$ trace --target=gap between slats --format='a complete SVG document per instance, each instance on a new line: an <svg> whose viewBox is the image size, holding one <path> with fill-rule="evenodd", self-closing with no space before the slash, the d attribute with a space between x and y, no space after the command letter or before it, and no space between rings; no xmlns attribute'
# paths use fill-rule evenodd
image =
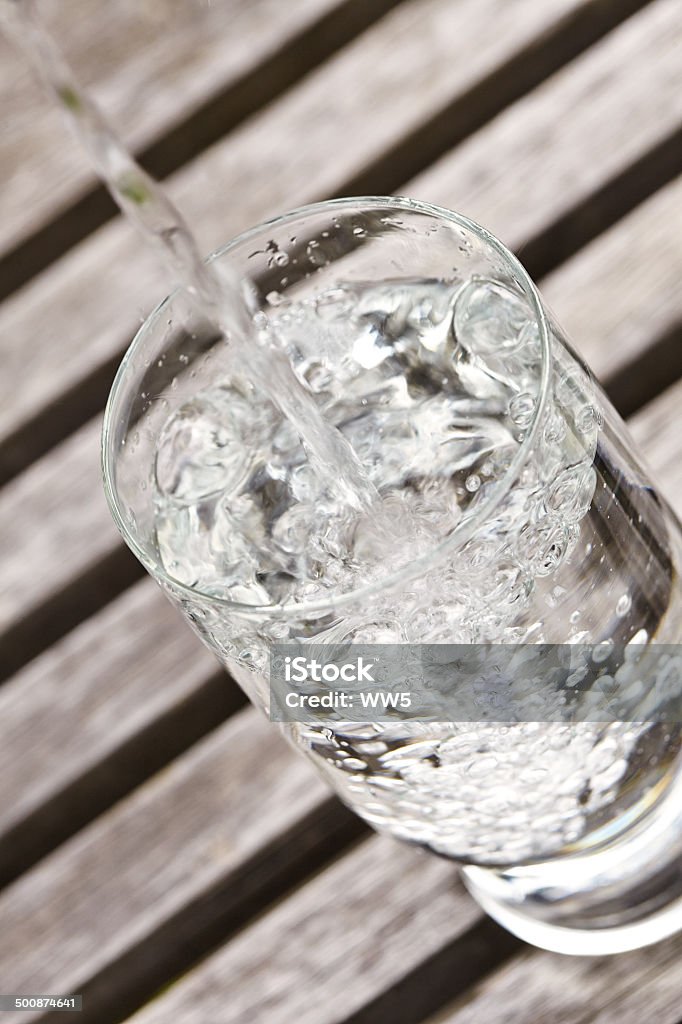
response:
<svg viewBox="0 0 682 1024"><path fill-rule="evenodd" d="M156 178L164 179L281 94L404 0L347 0L285 43L282 48L223 90L217 93L138 154L138 159ZM98 186L91 189L0 259L0 302L79 242L116 215L117 209L104 187Z"/></svg>
<svg viewBox="0 0 682 1024"><path fill-rule="evenodd" d="M493 74L477 83L464 95L440 111L403 140L376 163L345 183L342 195L390 195L396 193L408 180L433 163L449 150L454 148L506 108L527 94L650 2L652 0L600 0L597 4L570 12L552 29L543 33L525 48L497 68Z"/></svg>
<svg viewBox="0 0 682 1024"><path fill-rule="evenodd" d="M536 279L551 272L656 192L675 179L682 169L682 128L672 134L632 164L624 171L610 180L585 200L518 248L517 255L531 276ZM640 405L648 399L642 398Z"/></svg>
<svg viewBox="0 0 682 1024"><path fill-rule="evenodd" d="M393 986L344 1019L342 1024L420 1024L430 1014L472 988L525 947L519 940L490 919L474 912L475 922L412 969ZM92 1024L122 1024L135 1012L158 997L151 987L146 985L136 998L131 998L124 1004L113 1002L111 1009L97 1000L97 1016L92 1018ZM349 836L347 845L337 847L326 863L313 862L306 876L295 879L290 891L278 894L278 898L266 910L270 912L303 885L310 883L316 874L329 868L335 860L348 855L364 832ZM237 932L232 930L211 946L202 942L202 948L207 955ZM165 977L182 968L179 956L174 966L166 972ZM47 1016L42 1024L60 1024L55 1016ZM107 979L107 988L113 988L117 981ZM199 960L196 949L192 949L195 965ZM127 956L120 966L126 968L130 960ZM160 987L162 992L168 985L167 979ZM351 813L339 806L339 810L345 815ZM135 956L139 958L141 951L135 951ZM91 1024L87 1017L83 1024ZM114 969L119 974L119 964Z"/></svg>
<svg viewBox="0 0 682 1024"><path fill-rule="evenodd" d="M345 1019L342 1024L376 1024L383 1022L394 1024L420 1024L431 1014L471 989L525 947L522 942L491 919L483 916L464 933L443 947L401 979L397 984Z"/></svg>
<svg viewBox="0 0 682 1024"><path fill-rule="evenodd" d="M495 1020L501 1006L505 1009L504 1024L521 1024L549 1019L557 1024L672 1024L677 1017L674 1007L679 1006L679 960L682 942L679 934L658 944L615 956L595 957L569 956L523 947L521 953L482 981L476 990L463 993L447 1003L440 1011L424 1020L422 1024L477 1024Z"/></svg>
<svg viewBox="0 0 682 1024"><path fill-rule="evenodd" d="M126 741L60 791L55 797L21 818L14 827L0 835L0 889L5 887L98 816L126 796L144 781L161 770L246 704L246 697L224 671L219 670L198 685L186 698L139 731L131 733Z"/></svg>
<svg viewBox="0 0 682 1024"><path fill-rule="evenodd" d="M169 979L182 976L190 964L196 964L262 914L267 912L340 858L346 855L370 833L368 827L336 799L330 798L255 856L234 875L229 876L169 920L154 934L153 939L136 945L83 988L84 1006L82 1024L120 1024L169 984ZM41 1024L62 1024L61 1014L49 1014L41 1019Z"/></svg>

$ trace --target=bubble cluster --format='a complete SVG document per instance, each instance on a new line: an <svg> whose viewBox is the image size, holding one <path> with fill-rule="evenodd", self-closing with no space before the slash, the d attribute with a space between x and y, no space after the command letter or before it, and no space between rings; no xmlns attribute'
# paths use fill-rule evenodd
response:
<svg viewBox="0 0 682 1024"><path fill-rule="evenodd" d="M413 736L391 737L378 732L382 743L374 749L365 741L362 767L356 765L349 752L363 745L352 738L345 738L342 729L332 737L312 737L314 750L331 769L343 765L342 791L374 827L413 842L424 843L443 855L484 864L513 863L552 853L577 841L585 831L588 818L616 799L619 784L628 771L628 761L639 738L638 729L620 722L597 729L590 724L520 723L504 726L496 723L476 722L437 726L415 726Z"/></svg>
<svg viewBox="0 0 682 1024"><path fill-rule="evenodd" d="M545 411L534 429L539 403L540 346L537 325L525 299L503 283L477 280L341 283L295 304L270 295L273 320L284 347L324 413L347 437L382 498L367 516L346 507L324 489L296 433L267 402L247 397L237 381L222 381L173 413L160 435L156 463L156 536L160 556L170 576L202 593L248 604L306 603L357 589L434 552L483 503L499 494L500 500L467 542L438 557L426 573L343 614L325 613L305 619L305 636L320 641L468 643L542 637L542 620L526 619L538 589L550 583L548 601L561 600L560 573L576 552L597 485L594 460L602 419L590 380L555 347L555 367ZM312 724L291 726L294 737L360 815L376 826L449 855L482 863L508 863L552 853L577 841L619 796L644 727L550 721L559 694L540 690L522 697L536 700L539 724L521 722L342 724L333 729ZM267 706L267 655L272 643L297 635L298 622L276 616L251 626L223 609L215 620L195 615L194 626L231 666L254 699ZM590 638L575 604L566 609L566 638L591 644L593 664L607 668L611 645L601 637ZM628 618L632 596L617 590L610 600L614 621ZM532 449L513 480L508 474L532 427ZM661 687L673 686L681 667L670 665ZM577 693L587 669L577 667L570 682Z"/></svg>

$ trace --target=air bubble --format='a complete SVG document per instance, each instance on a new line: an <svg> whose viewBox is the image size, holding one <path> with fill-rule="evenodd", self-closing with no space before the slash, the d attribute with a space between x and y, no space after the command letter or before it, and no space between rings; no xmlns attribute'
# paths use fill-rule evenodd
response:
<svg viewBox="0 0 682 1024"><path fill-rule="evenodd" d="M608 660L612 653L614 647L614 643L613 639L609 638L602 641L593 648L592 653L592 659L595 664L601 664Z"/></svg>
<svg viewBox="0 0 682 1024"><path fill-rule="evenodd" d="M522 298L513 291L496 282L477 278L464 286L458 295L455 307L454 327L457 340L467 352L480 356L508 356L519 351L523 344L523 330L531 318L530 311Z"/></svg>
<svg viewBox="0 0 682 1024"><path fill-rule="evenodd" d="M546 501L547 511L561 517L562 521L569 523L576 523L582 519L590 508L596 487L596 473L590 464L583 464L563 471L558 476L549 489Z"/></svg>
<svg viewBox="0 0 682 1024"><path fill-rule="evenodd" d="M545 576L555 571L563 560L567 552L569 537L567 528L559 522L551 520L547 516L547 520L537 525L528 524L520 531L517 543L517 549L520 556L524 561L529 571L535 576Z"/></svg>
<svg viewBox="0 0 682 1024"><path fill-rule="evenodd" d="M566 422L559 416L554 414L545 428L544 435L545 442L550 445L557 445L562 441L566 434Z"/></svg>
<svg viewBox="0 0 682 1024"><path fill-rule="evenodd" d="M531 424L535 408L535 398L529 393L525 392L517 395L509 402L509 415L512 421L518 426L522 428L526 428Z"/></svg>
<svg viewBox="0 0 682 1024"><path fill-rule="evenodd" d="M601 426L601 417L598 411L594 406L588 405L579 410L575 417L575 426L579 433L584 434L590 433Z"/></svg>
<svg viewBox="0 0 682 1024"><path fill-rule="evenodd" d="M471 474L466 480L465 484L466 490L470 493L475 493L480 489L481 485L481 478L476 474Z"/></svg>
<svg viewBox="0 0 682 1024"><path fill-rule="evenodd" d="M320 248L320 242L313 240L307 244L306 252L309 264L314 267L319 267L325 265L328 261L323 248Z"/></svg>

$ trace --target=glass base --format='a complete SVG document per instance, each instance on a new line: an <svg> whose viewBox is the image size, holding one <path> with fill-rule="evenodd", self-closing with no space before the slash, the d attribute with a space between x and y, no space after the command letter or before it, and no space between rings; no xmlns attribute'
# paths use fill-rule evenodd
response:
<svg viewBox="0 0 682 1024"><path fill-rule="evenodd" d="M467 865L462 872L466 886L483 909L509 931L530 944L552 951L578 955L602 955L619 953L652 944L682 930L682 779L678 779L652 809L625 832L593 849L572 854L550 861L499 870Z"/></svg>

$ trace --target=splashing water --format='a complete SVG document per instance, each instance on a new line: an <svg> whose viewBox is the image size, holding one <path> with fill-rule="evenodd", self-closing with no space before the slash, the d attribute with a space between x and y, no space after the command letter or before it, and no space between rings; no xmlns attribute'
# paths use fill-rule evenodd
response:
<svg viewBox="0 0 682 1024"><path fill-rule="evenodd" d="M253 317L260 312L250 283L203 261L195 240L182 215L155 180L133 158L90 97L82 90L65 59L38 19L34 0L0 0L0 26L24 53L36 74L64 113L120 209L161 258L175 281L187 290L201 310L226 338L242 340L238 354L233 343L232 356L246 362L251 383L263 387L269 398L296 429L322 482L355 510L369 510L379 498L355 452L339 431L322 417L314 399L294 371L263 314L257 328Z"/></svg>

